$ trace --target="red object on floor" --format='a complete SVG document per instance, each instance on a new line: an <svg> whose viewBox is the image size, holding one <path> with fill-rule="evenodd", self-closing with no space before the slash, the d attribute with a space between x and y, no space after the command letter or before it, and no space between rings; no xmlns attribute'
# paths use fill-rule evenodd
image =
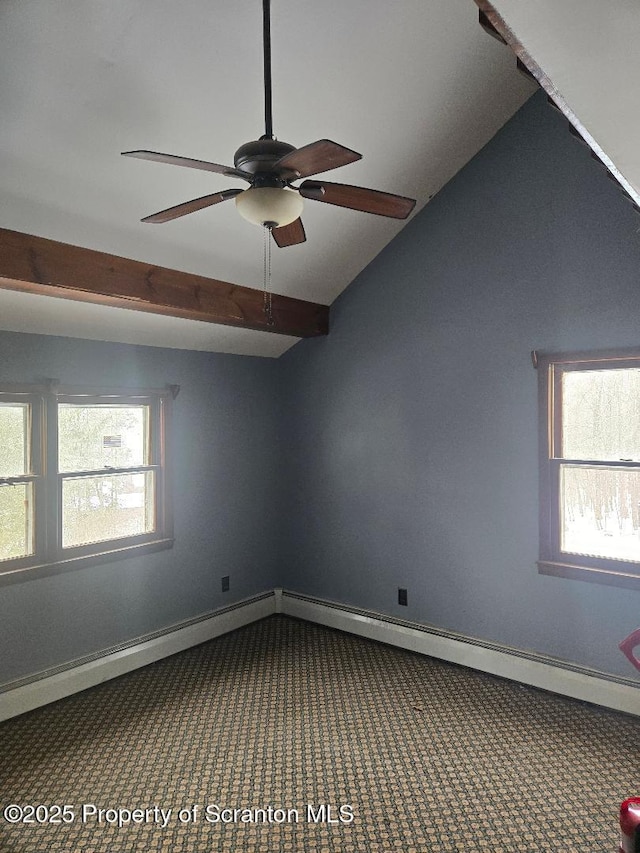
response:
<svg viewBox="0 0 640 853"><path fill-rule="evenodd" d="M620 824L621 836L619 849L619 853L640 853L640 797L632 797L627 799L621 804L620 811Z"/></svg>
<svg viewBox="0 0 640 853"><path fill-rule="evenodd" d="M635 630L618 645L620 649L637 669L640 670L640 658L634 654L634 650L636 647L640 647L640 628Z"/></svg>

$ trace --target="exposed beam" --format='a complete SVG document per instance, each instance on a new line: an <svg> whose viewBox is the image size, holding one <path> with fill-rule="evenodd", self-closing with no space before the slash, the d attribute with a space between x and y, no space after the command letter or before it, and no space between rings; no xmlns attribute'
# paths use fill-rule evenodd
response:
<svg viewBox="0 0 640 853"><path fill-rule="evenodd" d="M479 15L479 23L487 33L497 40L506 45L507 42L494 26L485 13L480 8Z"/></svg>
<svg viewBox="0 0 640 853"><path fill-rule="evenodd" d="M0 228L0 288L14 290L207 322L300 337L325 336L328 332L329 307L277 294L272 294L270 312L265 311L264 291L153 265Z"/></svg>
<svg viewBox="0 0 640 853"><path fill-rule="evenodd" d="M612 176L635 205L640 205L640 195L619 170L605 151L586 128L540 65L524 46L518 35L513 31L504 17L495 7L497 4L492 0L474 0L479 9L479 24L488 32L506 43L516 55L519 69L531 76L546 93L556 109L562 113L576 131L575 135L581 137L597 158L609 171Z"/></svg>

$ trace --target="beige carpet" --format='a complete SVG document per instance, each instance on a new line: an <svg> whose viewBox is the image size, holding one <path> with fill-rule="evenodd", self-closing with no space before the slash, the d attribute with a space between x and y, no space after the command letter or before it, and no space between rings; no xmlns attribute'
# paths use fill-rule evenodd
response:
<svg viewBox="0 0 640 853"><path fill-rule="evenodd" d="M5 853L116 853L224 851L333 853L337 851L489 851L611 853L617 849L619 804L625 797L640 794L640 719L610 712L282 616L275 616L131 674L0 725L0 849Z"/></svg>

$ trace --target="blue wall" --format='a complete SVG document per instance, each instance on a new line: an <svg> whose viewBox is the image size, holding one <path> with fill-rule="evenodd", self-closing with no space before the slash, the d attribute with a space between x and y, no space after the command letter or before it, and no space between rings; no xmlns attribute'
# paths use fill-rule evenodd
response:
<svg viewBox="0 0 640 853"><path fill-rule="evenodd" d="M279 469L277 361L94 342L2 332L0 336L0 381L28 383L52 376L66 384L134 388L164 388L167 383L182 386L173 411L173 449L171 467L173 477L175 545L172 550L0 587L0 682L42 670L150 632L276 586L281 515L276 501ZM223 595L220 578L229 574L232 588Z"/></svg>
<svg viewBox="0 0 640 853"><path fill-rule="evenodd" d="M0 381L32 382L53 376L68 384L140 387L182 386L174 411L175 547L169 551L0 588L0 682L45 669L279 585L631 677L636 674L616 646L640 621L640 593L537 574L537 375L530 364L530 350L592 349L637 345L640 341L640 219L539 94L456 176L347 289L333 307L330 337L302 341L277 361L4 333L0 334ZM408 588L409 607L397 606L398 586ZM220 593L220 576L231 575L231 593Z"/></svg>
<svg viewBox="0 0 640 853"><path fill-rule="evenodd" d="M530 351L608 348L640 344L640 219L589 153L569 135L564 122L540 94L533 97L469 165L458 174L346 290L332 308L331 336L302 342L280 359L288 396L287 444L290 452L290 485L286 511L291 524L284 561L286 587L632 677L636 674L616 646L640 621L640 593L538 575L537 375L530 362ZM397 587L408 588L409 607L397 605Z"/></svg>

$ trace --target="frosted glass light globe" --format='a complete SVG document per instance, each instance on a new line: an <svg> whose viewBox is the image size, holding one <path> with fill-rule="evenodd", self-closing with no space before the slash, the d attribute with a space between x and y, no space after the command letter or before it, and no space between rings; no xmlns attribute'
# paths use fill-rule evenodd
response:
<svg viewBox="0 0 640 853"><path fill-rule="evenodd" d="M262 226L279 227L290 224L300 217L303 207L303 201L298 192L286 188L270 187L251 187L235 197L235 204L240 215L248 221Z"/></svg>

